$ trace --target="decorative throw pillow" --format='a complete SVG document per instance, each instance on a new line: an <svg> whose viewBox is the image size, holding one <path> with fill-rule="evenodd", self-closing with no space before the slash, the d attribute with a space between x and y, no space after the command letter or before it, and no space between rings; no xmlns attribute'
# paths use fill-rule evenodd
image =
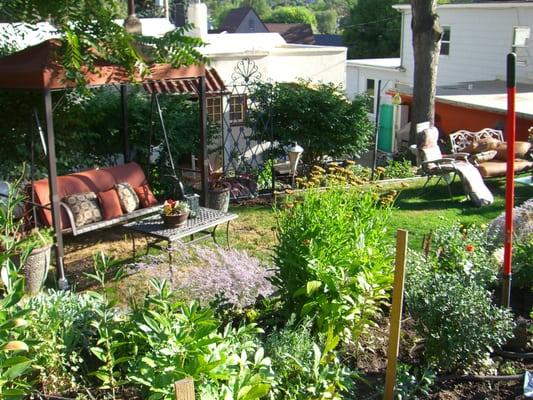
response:
<svg viewBox="0 0 533 400"><path fill-rule="evenodd" d="M476 147L474 152L476 153L480 153L494 150L498 150L497 149L501 142L497 139L496 138L488 137L489 138L484 138L479 140Z"/></svg>
<svg viewBox="0 0 533 400"><path fill-rule="evenodd" d="M92 223L97 222L102 220L102 214L98 204L97 197L94 192L85 192L66 196L63 200L69 207L73 214L76 227L80 227Z"/></svg>
<svg viewBox="0 0 533 400"><path fill-rule="evenodd" d="M115 187L117 191L121 206L124 213L129 213L139 208L139 198L130 184L126 182L122 183L118 183Z"/></svg>
<svg viewBox="0 0 533 400"><path fill-rule="evenodd" d="M477 165L478 164L482 162L489 161L495 158L497 151L495 150L491 150L489 151L483 152L471 155L469 158L469 161Z"/></svg>
<svg viewBox="0 0 533 400"><path fill-rule="evenodd" d="M155 197L147 184L134 188L134 190L138 197L142 208L145 208L157 205L158 203L157 199Z"/></svg>
<svg viewBox="0 0 533 400"><path fill-rule="evenodd" d="M117 192L114 188L103 192L99 192L97 195L100 204L103 217L104 220L108 220L112 219L117 218L123 215L119 197Z"/></svg>
<svg viewBox="0 0 533 400"><path fill-rule="evenodd" d="M531 147L531 145L529 142L517 141L515 143L515 158L520 159L525 159L527 154ZM506 161L507 159L507 142L500 142L496 150L497 150L497 154L495 158L499 160Z"/></svg>

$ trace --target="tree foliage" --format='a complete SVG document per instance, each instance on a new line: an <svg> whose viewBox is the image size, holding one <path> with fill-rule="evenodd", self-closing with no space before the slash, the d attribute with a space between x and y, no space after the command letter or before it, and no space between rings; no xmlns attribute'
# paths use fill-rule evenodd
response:
<svg viewBox="0 0 533 400"><path fill-rule="evenodd" d="M122 16L120 2L101 0L63 0L51 2L42 0L14 0L0 3L0 19L9 22L22 22L30 25L46 20L51 22L63 40L61 51L61 63L67 70L67 78L74 80L81 84L85 82L80 70L80 66L94 67L97 58L122 66L132 77L137 73L146 74L150 63L169 63L176 67L206 61L197 48L203 44L201 40L186 36L185 32L189 27L179 28L161 37L144 37L129 33L114 21Z"/></svg>
<svg viewBox="0 0 533 400"><path fill-rule="evenodd" d="M315 15L312 11L305 7L299 6L282 6L284 7L279 7L273 10L271 14L266 18L266 22L285 23L302 23L311 25L312 27L316 27L317 21Z"/></svg>
<svg viewBox="0 0 533 400"><path fill-rule="evenodd" d="M391 6L398 2L395 0L358 0L357 4L351 9L350 15L344 30L344 41L349 48L349 58L368 58L395 57L399 56L401 36L401 15Z"/></svg>
<svg viewBox="0 0 533 400"><path fill-rule="evenodd" d="M312 163L318 161L323 155L329 155L334 157L359 153L366 148L373 126L367 116L367 97L358 97L352 102L346 99L334 84L324 84L312 85L306 81L297 83L287 83L261 84L257 86L253 93L254 101L258 105L257 109L251 111L251 119L261 119L265 113L271 113L273 124L273 138L282 144L297 142L304 147L303 159L305 163Z"/></svg>
<svg viewBox="0 0 533 400"><path fill-rule="evenodd" d="M320 33L325 34L334 34L337 29L337 22L338 16L337 12L333 9L334 10L317 11L315 14L317 22L317 28Z"/></svg>

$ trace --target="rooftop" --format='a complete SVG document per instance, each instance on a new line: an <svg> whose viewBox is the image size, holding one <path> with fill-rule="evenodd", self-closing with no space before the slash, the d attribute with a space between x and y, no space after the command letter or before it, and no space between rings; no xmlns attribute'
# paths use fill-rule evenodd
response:
<svg viewBox="0 0 533 400"><path fill-rule="evenodd" d="M507 113L507 104L506 83L501 80L494 80L492 81L477 81L465 82L454 85L446 85L437 87L436 99L440 102L464 106L468 108L478 109L502 113ZM524 118L533 119L533 84L529 84L517 83L516 106L515 106L517 115ZM403 93L412 94L412 88L405 85L397 88Z"/></svg>
<svg viewBox="0 0 533 400"><path fill-rule="evenodd" d="M347 60L346 62L348 66L362 66L382 68L393 69L397 69L401 67L401 58L377 58L375 59L355 59Z"/></svg>

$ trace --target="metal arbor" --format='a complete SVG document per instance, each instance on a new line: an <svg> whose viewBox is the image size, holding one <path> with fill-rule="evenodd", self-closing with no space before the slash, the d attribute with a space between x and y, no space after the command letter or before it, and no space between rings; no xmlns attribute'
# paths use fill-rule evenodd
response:
<svg viewBox="0 0 533 400"><path fill-rule="evenodd" d="M220 145L222 158L221 162L224 175L255 175L265 169L272 168L272 150L274 145L272 119L270 105L264 110L264 104L260 104L254 94L255 87L266 82L262 80L262 76L256 63L246 57L237 63L231 76L232 81L226 86L228 92L219 98L221 111L220 120L220 135L218 145ZM263 189L273 189L274 179L269 186Z"/></svg>

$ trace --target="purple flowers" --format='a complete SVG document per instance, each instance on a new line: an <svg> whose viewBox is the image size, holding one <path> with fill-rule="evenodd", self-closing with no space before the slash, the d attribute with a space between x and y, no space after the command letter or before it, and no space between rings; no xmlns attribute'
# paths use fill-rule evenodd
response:
<svg viewBox="0 0 533 400"><path fill-rule="evenodd" d="M258 259L249 255L244 251L203 248L196 248L196 256L199 263L184 271L176 271L176 288L184 293L188 298L197 300L203 304L207 304L217 299L223 298L225 302L237 309L241 309L254 304L258 298L270 296L274 291L274 287L268 279L274 275L274 271L263 266Z"/></svg>

